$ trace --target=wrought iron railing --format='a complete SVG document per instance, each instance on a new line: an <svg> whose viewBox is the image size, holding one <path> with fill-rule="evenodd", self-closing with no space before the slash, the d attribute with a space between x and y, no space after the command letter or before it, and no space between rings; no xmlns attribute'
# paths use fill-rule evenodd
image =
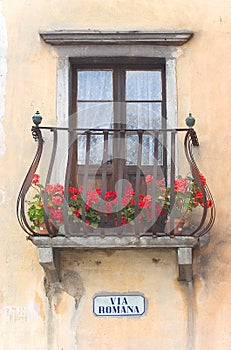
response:
<svg viewBox="0 0 231 350"><path fill-rule="evenodd" d="M32 128L32 134L37 144L37 150L32 163L21 187L17 202L17 216L22 229L30 236L36 236L42 233L30 221L28 215L28 205L33 179L39 168L46 179L42 190L44 221L47 236L79 236L83 237L96 236L133 236L137 237L146 236L158 237L179 235L201 237L211 229L215 218L215 204L205 179L201 174L193 156L193 148L200 146L194 128L161 129L149 130L119 128L109 129L78 129L72 128L39 126L37 122ZM177 194L176 183L182 157L178 155L178 151L181 146L181 135L184 135L184 148L187 161L190 174L194 188L194 198L187 198L191 206L196 206L194 218L179 231L175 231L175 223ZM52 213L52 204L47 189L54 179L59 182L63 182L63 187L58 194L59 204L59 221ZM90 222L88 209L91 205L93 222ZM97 198L89 202L89 193L94 193ZM49 159L47 154L44 150L44 145L48 146L50 154ZM79 194L81 201L76 205L75 200ZM189 183L188 177L183 180L185 185ZM44 133L50 133L50 137L44 137ZM124 201L124 193L127 189L127 197ZM185 195L183 187L180 194ZM54 202L57 206L57 197ZM114 187L116 183L116 195ZM100 187L100 191L95 189Z"/></svg>

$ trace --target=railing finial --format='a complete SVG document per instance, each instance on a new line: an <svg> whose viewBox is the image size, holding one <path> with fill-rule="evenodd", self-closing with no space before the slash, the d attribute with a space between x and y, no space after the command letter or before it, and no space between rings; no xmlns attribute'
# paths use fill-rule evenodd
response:
<svg viewBox="0 0 231 350"><path fill-rule="evenodd" d="M37 126L41 123L42 119L42 117L39 111L35 111L37 112L32 116L32 120L35 125Z"/></svg>
<svg viewBox="0 0 231 350"><path fill-rule="evenodd" d="M195 123L195 119L190 112L188 116L185 120L186 124L186 125L191 128L193 127Z"/></svg>

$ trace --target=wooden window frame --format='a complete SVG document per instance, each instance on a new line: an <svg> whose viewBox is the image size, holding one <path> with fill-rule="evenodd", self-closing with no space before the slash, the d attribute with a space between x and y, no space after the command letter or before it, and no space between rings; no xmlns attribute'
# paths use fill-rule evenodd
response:
<svg viewBox="0 0 231 350"><path fill-rule="evenodd" d="M167 124L166 105L166 63L164 58L156 58L155 60L143 57L113 57L109 58L96 57L89 59L84 58L79 60L73 59L70 60L71 66L71 82L70 107L72 115L76 115L77 87L77 70L102 70L107 69L113 71L113 103L122 102L121 106L124 106L125 101L125 78L126 72L131 70L142 71L157 70L161 72L162 91L161 108L162 128L165 129ZM78 172L83 173L84 171L84 166L80 167L77 163L76 144L73 144L72 175L73 173L72 183L74 186L77 176L76 166L78 166ZM165 147L163 147L163 164L159 168L158 173L160 178L164 174L165 179L167 174L167 155ZM114 112L119 114L119 119L114 121L115 128L122 128L126 127L126 119L123 120L121 116L125 115L122 110ZM131 166L126 166L127 172L127 176L132 179L136 166L129 165ZM98 166L90 166L88 170L90 174L95 174ZM148 173L152 166L145 165L147 166L143 166L144 173ZM70 127L76 127L75 118L72 118ZM113 182L116 182L117 178L117 174L114 174L114 179L111 184L113 189ZM108 166L108 175L112 173L111 166ZM166 139L164 139L162 144L166 145ZM147 102L158 102L153 100Z"/></svg>

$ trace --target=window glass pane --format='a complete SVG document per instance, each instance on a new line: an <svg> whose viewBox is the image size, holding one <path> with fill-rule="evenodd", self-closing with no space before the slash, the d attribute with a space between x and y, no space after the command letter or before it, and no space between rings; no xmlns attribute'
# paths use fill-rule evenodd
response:
<svg viewBox="0 0 231 350"><path fill-rule="evenodd" d="M77 127L80 128L98 128L100 129L105 128L109 128L111 127L111 123L113 123L113 103L107 102L102 102L98 103L94 102L79 102L77 106Z"/></svg>
<svg viewBox="0 0 231 350"><path fill-rule="evenodd" d="M155 145L155 136L151 134L144 134L142 140L142 148L141 165L153 165L154 163ZM126 151L127 155L126 160L126 164L130 165L134 165L137 164L138 150L139 145L138 140L138 136L136 135L130 135L128 134L126 138ZM163 160L163 152L162 135L159 135L158 140L158 150L156 150L156 151L158 155L158 164L162 166Z"/></svg>
<svg viewBox="0 0 231 350"><path fill-rule="evenodd" d="M104 140L104 136L102 135L91 135L90 140L90 148L89 163L90 165L101 164L103 163L103 156L105 148ZM78 149L78 161L77 159L78 164L85 164L86 154L86 136L84 135L79 135L78 137L78 141L77 145ZM109 135L108 139L107 152L107 156L106 154L107 160L108 162L112 160L113 154L112 139L112 135Z"/></svg>
<svg viewBox="0 0 231 350"><path fill-rule="evenodd" d="M142 165L153 165L154 163L155 142L155 137L152 135L144 135L143 139L142 150ZM162 165L163 159L162 135L159 135L158 140L158 148L157 152L158 156L157 155L159 165Z"/></svg>
<svg viewBox="0 0 231 350"><path fill-rule="evenodd" d="M127 103L126 105L127 117L127 128L136 129L134 128L145 129L153 129L162 128L161 104L162 103Z"/></svg>
<svg viewBox="0 0 231 350"><path fill-rule="evenodd" d="M126 71L126 100L161 100L162 96L161 72L161 71Z"/></svg>
<svg viewBox="0 0 231 350"><path fill-rule="evenodd" d="M93 129L108 129L112 127L113 119L113 103L102 102L98 103L94 102L78 102L77 125L78 128ZM101 164L103 157L104 141L104 137L100 135L92 135L90 141L90 164ZM78 138L78 164L84 164L86 155L86 136L81 134ZM112 142L110 141L108 147L108 157L112 157ZM108 139L110 140L110 134Z"/></svg>
<svg viewBox="0 0 231 350"><path fill-rule="evenodd" d="M80 128L98 128L96 129L110 128L113 121L113 103L103 101L113 100L112 79L112 71L104 70L99 71L95 70L91 71L78 71L78 86L77 101L81 100L84 101L101 101L99 102L77 102L77 127ZM102 162L103 152L103 136L97 135L92 135L90 145L90 164L99 164ZM78 137L78 164L85 164L86 150L86 136L84 135Z"/></svg>
<svg viewBox="0 0 231 350"><path fill-rule="evenodd" d="M77 100L112 100L113 96L112 71L108 70L94 70L90 71L84 70L86 71L78 71L77 82L78 80L77 89Z"/></svg>

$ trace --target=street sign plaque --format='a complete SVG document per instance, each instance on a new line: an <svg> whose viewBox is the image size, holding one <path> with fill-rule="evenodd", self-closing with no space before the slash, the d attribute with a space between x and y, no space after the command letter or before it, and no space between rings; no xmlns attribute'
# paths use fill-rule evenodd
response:
<svg viewBox="0 0 231 350"><path fill-rule="evenodd" d="M93 311L96 316L142 316L145 312L145 299L143 295L139 294L112 294L108 295L98 295L93 298Z"/></svg>

